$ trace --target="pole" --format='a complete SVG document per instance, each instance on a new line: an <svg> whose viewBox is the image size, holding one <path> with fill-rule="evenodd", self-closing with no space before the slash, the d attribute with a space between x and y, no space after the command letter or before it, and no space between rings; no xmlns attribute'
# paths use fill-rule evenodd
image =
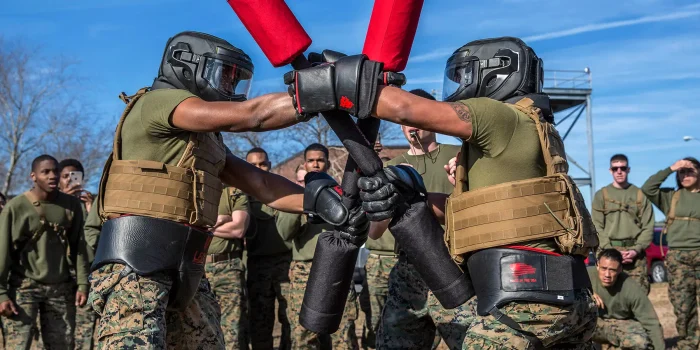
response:
<svg viewBox="0 0 700 350"><path fill-rule="evenodd" d="M592 109L591 96L589 93L586 97L586 112L587 130L589 161L589 167L590 185L590 189L591 201L593 200L595 192L595 181L594 152L593 137L592 114Z"/></svg>

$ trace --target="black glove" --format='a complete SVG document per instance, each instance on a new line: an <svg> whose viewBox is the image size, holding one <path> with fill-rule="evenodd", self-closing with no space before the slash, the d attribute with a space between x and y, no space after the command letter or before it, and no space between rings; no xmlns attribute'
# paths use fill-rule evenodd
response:
<svg viewBox="0 0 700 350"><path fill-rule="evenodd" d="M337 110L345 111L359 118L369 117L376 101L377 87L384 78L382 73L383 63L369 60L365 55L350 56L341 57L334 63L321 64L305 69L288 72L284 76L284 81L288 88L288 92L293 98L293 104L299 115L308 115L326 111Z"/></svg>
<svg viewBox="0 0 700 350"><path fill-rule="evenodd" d="M361 177L358 181L358 186L361 190L360 195L362 206L367 215L368 219L372 221L380 221L395 217L399 217L413 204L419 202L427 201L427 192L422 178L413 167L401 165L384 167L384 173L389 182L387 183L383 178L378 176L368 177Z"/></svg>
<svg viewBox="0 0 700 350"><path fill-rule="evenodd" d="M308 58L309 62L313 65L317 65L325 63L335 63L339 59L348 55L335 51L326 49L319 53L313 52L309 53ZM389 85L399 87L405 85L406 81L406 76L402 73L384 71L380 77L379 85Z"/></svg>
<svg viewBox="0 0 700 350"><path fill-rule="evenodd" d="M366 242L370 225L370 222L360 203L349 210L349 216L347 222L343 225L336 226L334 230L338 233L340 237L349 241L359 247Z"/></svg>
<svg viewBox="0 0 700 350"><path fill-rule="evenodd" d="M348 209L343 205L341 196L342 190L338 184L331 176L326 173L320 172L310 172L305 175L305 185L303 205L304 213L308 215L308 221L311 223L320 223L327 222L333 225L342 225L347 223L349 215Z"/></svg>

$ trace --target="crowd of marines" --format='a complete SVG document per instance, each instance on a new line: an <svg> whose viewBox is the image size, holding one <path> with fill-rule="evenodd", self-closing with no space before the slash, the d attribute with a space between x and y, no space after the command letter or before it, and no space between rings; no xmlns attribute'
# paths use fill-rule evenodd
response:
<svg viewBox="0 0 700 350"><path fill-rule="evenodd" d="M542 93L542 60L520 39L508 37L470 42L456 50L447 62L442 102L423 90L405 91L366 73L382 66L358 54L297 71L284 79L290 91L246 99L254 65L244 52L222 39L198 32L182 32L169 39L155 82L131 96L119 96L127 104L115 132L114 146L94 197L70 176L84 170L78 160L38 156L31 164L33 188L7 201L0 215L0 306L3 342L6 349L168 349L359 349L435 349L443 342L449 349L589 349L599 346L627 349L664 349L663 331L650 300L645 250L653 239L655 205L667 218L663 234L668 240L669 295L677 317L678 349L697 349L700 339L697 313L700 273L700 163L692 157L683 159L651 176L640 188L629 183L630 161L623 153L610 157L611 184L596 192L589 212L576 186L567 175L568 165L547 96ZM410 150L392 159L384 159L384 172L359 179L361 219L337 225L312 220L303 202L313 173L328 172L331 160L326 146L309 144L291 181L271 172L272 164L265 149L251 148L243 159L234 156L222 141L221 133L280 129L333 110L344 110L361 119L372 117L400 124ZM305 329L299 319L320 233L336 230L366 235L365 278L361 288L350 287L339 331L327 335ZM472 294L457 307L445 308L443 291L430 289L424 261L415 256L410 239L396 233L417 217L436 223L433 227L466 278L457 280ZM437 143L436 132L462 139L460 147ZM409 227L412 236L428 235L427 228ZM660 187L675 172L676 188ZM589 252L597 256L595 266L584 265ZM365 320L361 333L355 328L361 311ZM278 342L272 340L276 323L281 331Z"/></svg>

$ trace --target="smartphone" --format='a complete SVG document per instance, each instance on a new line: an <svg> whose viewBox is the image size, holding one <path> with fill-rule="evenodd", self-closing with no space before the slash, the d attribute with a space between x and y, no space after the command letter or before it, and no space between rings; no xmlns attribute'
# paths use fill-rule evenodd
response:
<svg viewBox="0 0 700 350"><path fill-rule="evenodd" d="M70 184L73 185L77 184L81 186L83 185L83 172L77 171L71 171L70 173L69 171L70 180Z"/></svg>

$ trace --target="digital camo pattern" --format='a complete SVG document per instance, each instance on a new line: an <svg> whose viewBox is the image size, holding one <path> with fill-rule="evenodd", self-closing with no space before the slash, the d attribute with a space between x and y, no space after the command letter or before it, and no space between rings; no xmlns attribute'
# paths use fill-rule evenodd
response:
<svg viewBox="0 0 700 350"><path fill-rule="evenodd" d="M29 349L38 337L37 317L39 319L42 340L46 344L50 344L55 349L73 349L74 343L73 338L75 323L75 294L77 287L73 281L57 284L42 284L29 278L10 277L8 295L15 303L19 314L9 317L3 317L3 323L5 342L5 349L11 350L22 349Z"/></svg>
<svg viewBox="0 0 700 350"><path fill-rule="evenodd" d="M187 309L182 312L166 311L173 280L167 273L159 273L149 276L139 276L132 271L122 274L125 265L117 264L106 264L90 275L91 288L88 302L100 317L96 330L98 340L96 349L139 349L143 348L154 349L225 349L223 336L219 322L221 311L219 306L206 278L202 278L197 292Z"/></svg>
<svg viewBox="0 0 700 350"><path fill-rule="evenodd" d="M205 272L215 296L221 309L221 317L220 322L225 341L226 349L248 349L248 323L247 300L244 290L245 286L245 271L241 258L236 258L229 260L205 264Z"/></svg>
<svg viewBox="0 0 700 350"><path fill-rule="evenodd" d="M608 349L624 349L647 350L652 350L653 346L651 340L646 331L638 321L631 320L603 319L598 318L596 328L592 339L597 343L601 344L606 344Z"/></svg>
<svg viewBox="0 0 700 350"><path fill-rule="evenodd" d="M700 330L698 325L697 300L700 289L700 251L694 250L669 250L666 257L665 263L667 267L669 278L669 298L673 306L676 317L676 328L679 335L677 346L679 350L690 349L696 350L700 341Z"/></svg>

